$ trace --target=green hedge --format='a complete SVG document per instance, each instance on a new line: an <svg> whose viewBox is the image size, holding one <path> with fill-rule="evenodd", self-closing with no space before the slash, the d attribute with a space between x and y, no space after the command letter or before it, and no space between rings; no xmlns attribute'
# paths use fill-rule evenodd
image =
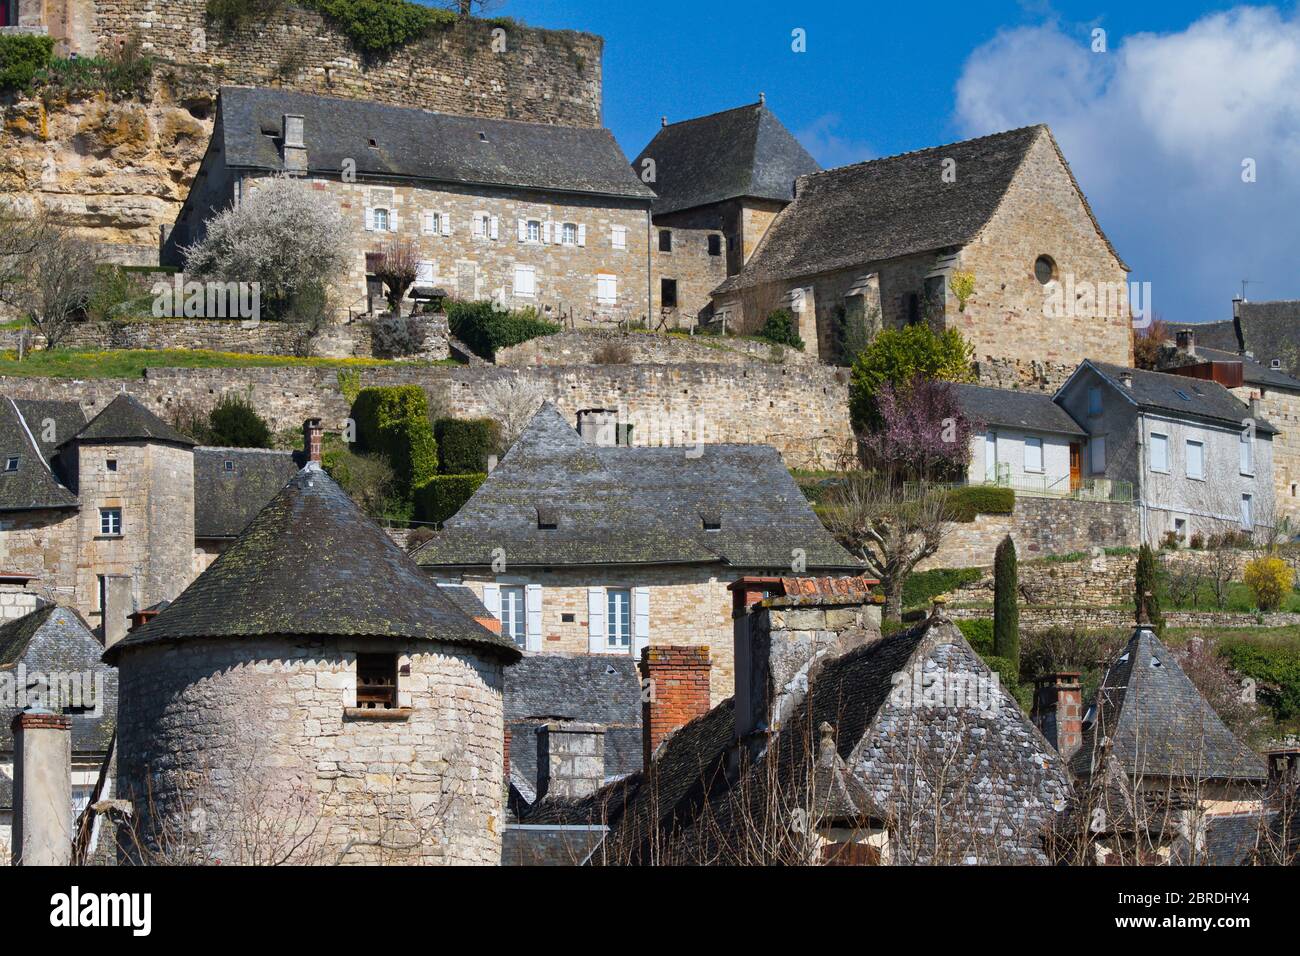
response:
<svg viewBox="0 0 1300 956"><path fill-rule="evenodd" d="M764 324L758 332L757 337L773 343L792 347L800 351L805 351L805 344L799 335L795 318L788 309L778 309L770 313L767 317Z"/></svg>
<svg viewBox="0 0 1300 956"><path fill-rule="evenodd" d="M446 418L435 421L434 428L439 456L439 475L462 475L487 471L489 456L497 454L500 446L500 426L495 420L483 418L468 420Z"/></svg>
<svg viewBox="0 0 1300 956"><path fill-rule="evenodd" d="M906 579L903 589L903 607L912 608L928 605L935 596L947 593L962 585L978 581L981 576L980 570L975 568L963 568L959 569L935 569L914 573Z"/></svg>
<svg viewBox="0 0 1300 956"><path fill-rule="evenodd" d="M1032 684L1026 685L1021 685L1019 663L993 655L980 654L981 660L999 675L999 683L1017 702L1021 708L1027 712L1032 708L1032 697L1033 691Z"/></svg>
<svg viewBox="0 0 1300 956"><path fill-rule="evenodd" d="M538 318L534 309L506 312L496 311L490 301L473 302L449 302L446 307L450 332L479 356L489 361L493 361L497 350L521 343L537 337L561 332L561 326Z"/></svg>
<svg viewBox="0 0 1300 956"><path fill-rule="evenodd" d="M47 35L17 34L0 34L0 91L22 90L29 86L35 74L50 64L53 52L53 38Z"/></svg>
<svg viewBox="0 0 1300 956"><path fill-rule="evenodd" d="M1014 508L1015 498L1014 489L990 486L964 486L951 489L948 494L948 502L953 511L953 519L960 522L972 522L978 514L1011 514Z"/></svg>
<svg viewBox="0 0 1300 956"><path fill-rule="evenodd" d="M978 619L961 619L956 622L959 629L975 651L982 656L992 655L994 640L993 633L993 620L986 618Z"/></svg>
<svg viewBox="0 0 1300 956"><path fill-rule="evenodd" d="M419 487L437 474L437 445L429 419L427 397L422 388L416 385L362 388L353 404L351 415L356 427L356 443L360 451L382 454L388 459L401 489L407 490Z"/></svg>
<svg viewBox="0 0 1300 956"><path fill-rule="evenodd" d="M442 523L459 511L488 476L484 472L473 474L438 475L415 489L415 500L417 520Z"/></svg>
<svg viewBox="0 0 1300 956"><path fill-rule="evenodd" d="M1268 706L1277 720L1286 721L1300 716L1300 648L1293 643L1265 644L1246 638L1221 642L1219 653L1234 671L1257 682L1259 699Z"/></svg>

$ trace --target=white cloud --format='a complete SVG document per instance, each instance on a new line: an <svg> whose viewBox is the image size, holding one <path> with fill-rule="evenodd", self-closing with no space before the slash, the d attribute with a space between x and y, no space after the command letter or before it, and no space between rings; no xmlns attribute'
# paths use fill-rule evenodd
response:
<svg viewBox="0 0 1300 956"><path fill-rule="evenodd" d="M839 130L842 120L838 113L828 113L816 118L795 133L795 137L825 169L860 162L876 157L876 153L868 143L843 135Z"/></svg>
<svg viewBox="0 0 1300 956"><path fill-rule="evenodd" d="M1300 14L1285 15L1270 7L1243 7L1202 18L1179 33L1108 37L1109 53L1091 53L1089 30L1071 36L1056 24L1005 31L972 53L957 84L957 122L966 135L976 135L1039 122L1049 123L1110 237L1134 271L1134 278L1153 281L1156 313L1173 322L1227 318L1242 277L1255 280L1252 298L1300 298L1300 175ZM1242 182L1242 161L1249 157L1257 162L1257 183Z"/></svg>

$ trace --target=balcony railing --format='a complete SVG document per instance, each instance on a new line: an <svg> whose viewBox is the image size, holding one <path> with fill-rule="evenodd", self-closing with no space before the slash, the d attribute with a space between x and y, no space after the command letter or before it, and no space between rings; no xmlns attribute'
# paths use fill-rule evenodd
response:
<svg viewBox="0 0 1300 956"><path fill-rule="evenodd" d="M982 481L973 481L968 484L1010 488L1020 494L1038 497L1052 497L1091 501L1131 503L1134 499L1132 482L1105 478L1087 478L1073 479L1068 475L1056 477L1029 474L1011 475L1009 464L999 463L995 477L989 477Z"/></svg>

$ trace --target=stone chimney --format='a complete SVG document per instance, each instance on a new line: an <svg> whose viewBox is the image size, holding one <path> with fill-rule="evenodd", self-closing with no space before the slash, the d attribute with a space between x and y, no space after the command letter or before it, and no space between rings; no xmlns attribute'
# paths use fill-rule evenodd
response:
<svg viewBox="0 0 1300 956"><path fill-rule="evenodd" d="M133 589L133 579L128 575L104 575L104 583L102 617L102 626L105 649L111 647L129 633L131 617L136 610Z"/></svg>
<svg viewBox="0 0 1300 956"><path fill-rule="evenodd" d="M643 679L643 697L642 708L643 766L648 771L654 751L670 734L710 710L710 677L711 663L708 646L658 646L644 648L638 665Z"/></svg>
<svg viewBox="0 0 1300 956"><path fill-rule="evenodd" d="M735 653L735 716L737 741L750 741L753 748L760 749L767 734L777 731L804 696L821 661L880 637L880 605L871 590L880 582L866 577L818 578L742 578L728 587L733 593L733 633Z"/></svg>
<svg viewBox="0 0 1300 956"><path fill-rule="evenodd" d="M14 742L14 783L12 837L12 863L16 865L39 866L65 866L71 863L73 835L71 775L71 719L45 710L30 710L15 715L11 725Z"/></svg>
<svg viewBox="0 0 1300 956"><path fill-rule="evenodd" d="M595 724L551 722L541 726L537 733L538 750L539 797L552 796L563 798L576 798L586 796L598 790L604 784L604 727Z"/></svg>
<svg viewBox="0 0 1300 956"><path fill-rule="evenodd" d="M322 458L323 430L320 418L309 418L303 422L304 456L306 461L320 463Z"/></svg>
<svg viewBox="0 0 1300 956"><path fill-rule="evenodd" d="M1197 357L1195 332L1189 328L1184 328L1176 332L1176 345L1179 350L1186 352L1189 357Z"/></svg>
<svg viewBox="0 0 1300 956"><path fill-rule="evenodd" d="M1252 393L1249 398L1249 408L1251 417L1258 420L1261 416L1261 400L1258 393Z"/></svg>
<svg viewBox="0 0 1300 956"><path fill-rule="evenodd" d="M1083 707L1079 672L1060 671L1048 673L1036 678L1031 720L1062 756L1068 759L1081 746Z"/></svg>
<svg viewBox="0 0 1300 956"><path fill-rule="evenodd" d="M1119 379L1122 385L1126 388L1131 389L1133 385L1133 371L1125 369L1119 373Z"/></svg>
<svg viewBox="0 0 1300 956"><path fill-rule="evenodd" d="M617 409L600 408L580 409L577 414L578 432L585 442L593 445L609 447L628 444L630 435L630 426L619 421Z"/></svg>
<svg viewBox="0 0 1300 956"><path fill-rule="evenodd" d="M307 169L307 154L304 138L304 119L303 115L282 114L282 142L284 171L291 173L305 173Z"/></svg>

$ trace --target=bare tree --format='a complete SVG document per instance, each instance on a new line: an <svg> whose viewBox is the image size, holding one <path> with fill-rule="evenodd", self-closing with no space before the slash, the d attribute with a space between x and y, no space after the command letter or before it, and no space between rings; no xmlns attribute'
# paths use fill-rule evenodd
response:
<svg viewBox="0 0 1300 956"><path fill-rule="evenodd" d="M487 386L482 393L482 402L488 416L498 422L501 427L503 448L508 448L518 437L546 398L546 389L540 382L516 377L498 380Z"/></svg>
<svg viewBox="0 0 1300 956"><path fill-rule="evenodd" d="M74 321L85 312L98 284L97 267L102 259L94 244L77 236L44 211L26 222L10 211L0 213L0 296L45 337L47 349L57 347L68 333Z"/></svg>
<svg viewBox="0 0 1300 956"><path fill-rule="evenodd" d="M945 488L924 483L900 485L873 473L854 471L846 474L831 490L825 505L823 518L832 534L852 553L863 560L871 571L881 580L886 595L885 616L894 622L901 619L903 586L907 577L919 563L937 552L946 533L946 524L955 518Z"/></svg>

